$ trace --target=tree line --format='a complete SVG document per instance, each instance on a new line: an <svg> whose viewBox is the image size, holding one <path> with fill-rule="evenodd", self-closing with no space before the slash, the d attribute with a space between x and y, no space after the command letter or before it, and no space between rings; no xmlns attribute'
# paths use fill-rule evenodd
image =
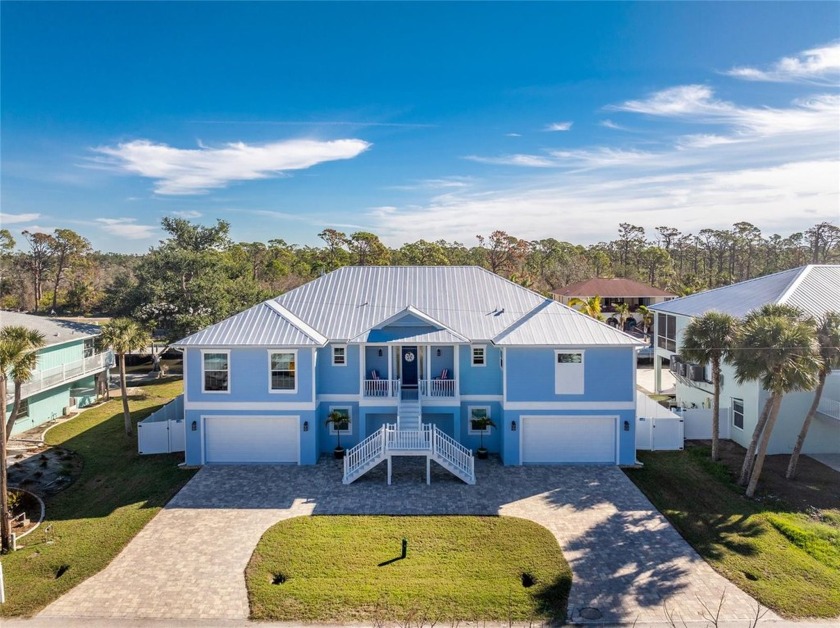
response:
<svg viewBox="0 0 840 628"><path fill-rule="evenodd" d="M574 282L596 277L626 277L683 295L811 263L840 263L840 229L827 221L785 237L777 234L765 236L757 226L742 221L725 230L704 229L695 234L662 225L649 234L640 226L621 222L615 240L585 246L552 238L526 240L500 230L477 236L472 246L460 242L419 240L389 249L376 234L363 231L347 234L330 227L318 233L322 246L299 246L278 238L262 242L232 242L229 222L219 220L207 227L170 216L161 220L165 238L143 255L96 252L85 237L69 229L56 229L52 234L23 232L20 247L8 230L0 230L0 304L2 309L111 316L130 316L175 338L194 331L270 297L279 294L344 265L479 265L547 296Z"/></svg>

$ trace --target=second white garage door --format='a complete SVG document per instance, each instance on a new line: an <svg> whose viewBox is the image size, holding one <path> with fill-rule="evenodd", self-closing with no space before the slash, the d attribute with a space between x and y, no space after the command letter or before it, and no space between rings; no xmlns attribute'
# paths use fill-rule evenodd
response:
<svg viewBox="0 0 840 628"><path fill-rule="evenodd" d="M299 459L298 417L294 416L255 417L251 416L208 416L204 418L205 454L205 464L222 463L297 463Z"/></svg>
<svg viewBox="0 0 840 628"><path fill-rule="evenodd" d="M617 462L616 445L616 417L568 416L523 416L521 421L522 427L521 455L523 464L578 463L587 463L600 464Z"/></svg>

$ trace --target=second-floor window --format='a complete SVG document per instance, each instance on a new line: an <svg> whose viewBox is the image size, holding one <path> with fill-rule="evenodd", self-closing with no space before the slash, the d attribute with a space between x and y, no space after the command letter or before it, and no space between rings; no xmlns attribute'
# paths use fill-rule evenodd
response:
<svg viewBox="0 0 840 628"><path fill-rule="evenodd" d="M334 346L333 349L333 365L338 366L342 366L346 365L346 346Z"/></svg>
<svg viewBox="0 0 840 628"><path fill-rule="evenodd" d="M555 350L555 394L584 394L584 353L579 351Z"/></svg>
<svg viewBox="0 0 840 628"><path fill-rule="evenodd" d="M95 342L95 338L86 338L84 341L84 358L92 357L96 353Z"/></svg>
<svg viewBox="0 0 840 628"><path fill-rule="evenodd" d="M203 355L203 392L229 392L229 354L226 352L205 352Z"/></svg>
<svg viewBox="0 0 840 628"><path fill-rule="evenodd" d="M292 392L296 390L296 352L272 352L270 355L270 367L271 371L270 378L271 381L270 386L271 391Z"/></svg>
<svg viewBox="0 0 840 628"><path fill-rule="evenodd" d="M486 362L486 351L484 346L473 346L472 349L472 357L471 362L472 366L485 366Z"/></svg>
<svg viewBox="0 0 840 628"><path fill-rule="evenodd" d="M20 403L17 418L21 419L29 417L29 399L24 399L20 401Z"/></svg>
<svg viewBox="0 0 840 628"><path fill-rule="evenodd" d="M676 352L676 316L659 313L657 315L657 346L667 351Z"/></svg>

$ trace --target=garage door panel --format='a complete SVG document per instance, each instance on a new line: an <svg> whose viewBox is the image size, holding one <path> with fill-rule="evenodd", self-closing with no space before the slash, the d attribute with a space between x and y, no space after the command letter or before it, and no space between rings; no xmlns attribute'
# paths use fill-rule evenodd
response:
<svg viewBox="0 0 840 628"><path fill-rule="evenodd" d="M616 463L616 418L611 417L531 416L522 418L522 462L534 464L590 463Z"/></svg>
<svg viewBox="0 0 840 628"><path fill-rule="evenodd" d="M241 416L237 417L207 416L204 423L205 445L205 464L222 463L297 463L299 450L297 429L298 417L255 417Z"/></svg>

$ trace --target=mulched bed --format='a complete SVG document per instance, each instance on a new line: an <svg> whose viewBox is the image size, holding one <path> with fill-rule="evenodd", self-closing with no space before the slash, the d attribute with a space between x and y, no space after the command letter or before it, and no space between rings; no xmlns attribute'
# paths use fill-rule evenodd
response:
<svg viewBox="0 0 840 628"><path fill-rule="evenodd" d="M26 532L34 527L39 523L39 519L41 512L41 506L37 499L27 492L20 491L20 502L13 512L13 516L16 516L23 512L27 514L25 520L15 519L12 525L12 532L19 537ZM9 492L16 492L13 487Z"/></svg>
<svg viewBox="0 0 840 628"><path fill-rule="evenodd" d="M787 454L767 456L758 485L758 491L763 497L781 500L791 507L805 512L813 508L820 509L840 509L840 473L806 455L801 455L797 467L797 477L793 480L786 480L785 475L790 458ZM746 451L743 447L731 441L721 439L720 444L721 461L728 467L735 478L739 475ZM711 441L697 441L709 446Z"/></svg>
<svg viewBox="0 0 840 628"><path fill-rule="evenodd" d="M31 453L14 455L10 457L10 466L8 472L8 482L11 487L19 487L37 494L43 498L57 493L68 487L81 472L83 462L79 455L65 448L59 447L42 447Z"/></svg>

